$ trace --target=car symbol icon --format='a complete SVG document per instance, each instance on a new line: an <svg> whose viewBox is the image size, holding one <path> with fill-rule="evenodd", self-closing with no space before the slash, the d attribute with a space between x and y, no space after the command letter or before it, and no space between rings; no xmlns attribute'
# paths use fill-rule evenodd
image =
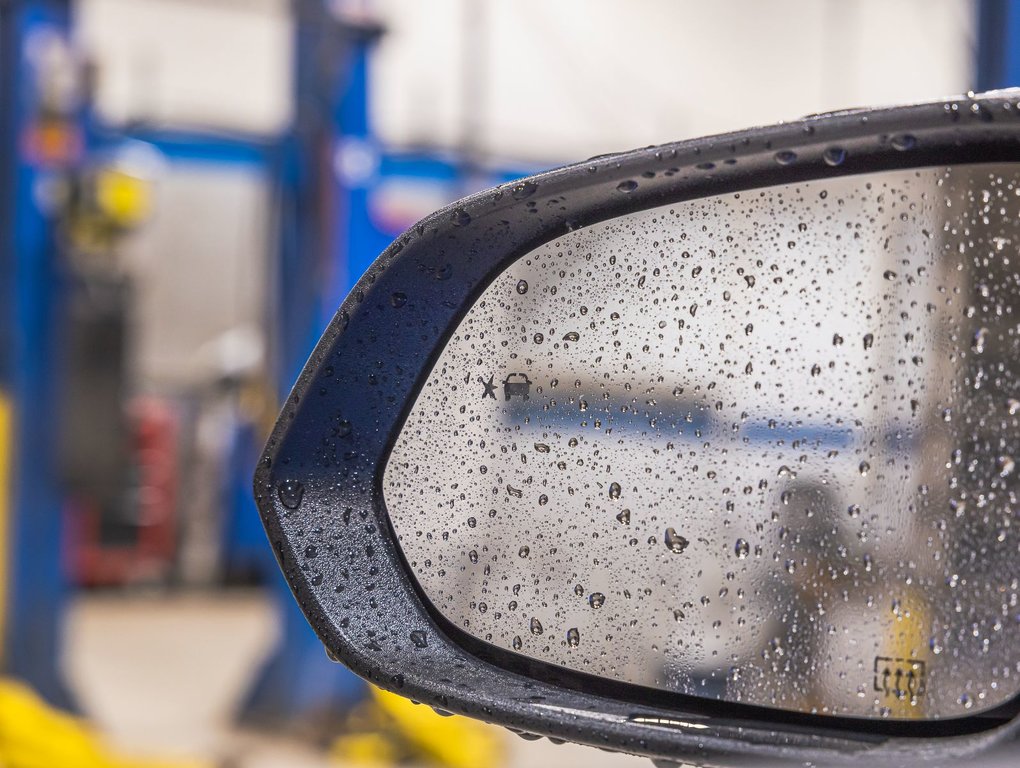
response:
<svg viewBox="0 0 1020 768"><path fill-rule="evenodd" d="M526 374L522 373L510 373L503 382L504 397L507 402L514 396L518 396L527 401L529 397L531 383Z"/></svg>

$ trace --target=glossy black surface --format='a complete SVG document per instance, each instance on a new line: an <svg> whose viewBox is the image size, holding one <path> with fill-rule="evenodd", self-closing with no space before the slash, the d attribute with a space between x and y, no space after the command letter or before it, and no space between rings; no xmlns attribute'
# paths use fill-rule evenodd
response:
<svg viewBox="0 0 1020 768"><path fill-rule="evenodd" d="M620 214L675 201L795 181L885 169L1020 160L1020 93L1006 93L886 110L837 113L777 126L597 158L472 196L432 215L404 234L376 261L343 304L308 363L285 406L256 473L255 493L267 532L287 578L312 626L332 653L364 678L419 701L524 731L650 756L736 764L765 756L830 764L858 761L865 752L874 763L904 765L958 758L1003 740L1012 729L1016 703L980 717L930 723L880 723L777 712L658 693L545 667L468 639L436 616L420 597L397 548L382 499L381 475L392 443L419 388L454 327L489 281L520 255L563 232Z"/></svg>

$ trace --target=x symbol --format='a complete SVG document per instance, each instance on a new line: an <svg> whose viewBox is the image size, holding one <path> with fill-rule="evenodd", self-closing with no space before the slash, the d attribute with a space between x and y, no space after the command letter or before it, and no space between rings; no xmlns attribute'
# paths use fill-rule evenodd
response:
<svg viewBox="0 0 1020 768"><path fill-rule="evenodd" d="M478 382L482 384L484 388L482 399L488 397L492 399L496 399L495 390L495 385L493 382L494 376L490 376L488 382L485 382L479 375Z"/></svg>

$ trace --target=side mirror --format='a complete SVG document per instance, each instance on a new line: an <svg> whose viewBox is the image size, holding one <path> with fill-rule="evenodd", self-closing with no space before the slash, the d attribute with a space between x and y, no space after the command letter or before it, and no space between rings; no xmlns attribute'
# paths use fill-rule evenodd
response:
<svg viewBox="0 0 1020 768"><path fill-rule="evenodd" d="M1020 91L1004 91L937 103L815 116L783 125L601 157L471 196L421 221L384 252L347 297L294 387L255 476L255 494L271 542L298 601L331 655L374 683L426 704L537 734L668 760L714 765L799 760L815 764L942 765L999 749L1016 730L1020 687L1020 526L1015 513L1020 473Z"/></svg>

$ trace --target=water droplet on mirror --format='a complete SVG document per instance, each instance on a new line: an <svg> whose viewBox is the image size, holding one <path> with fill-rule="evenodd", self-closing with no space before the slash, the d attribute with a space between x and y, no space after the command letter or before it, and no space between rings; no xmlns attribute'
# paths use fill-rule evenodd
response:
<svg viewBox="0 0 1020 768"><path fill-rule="evenodd" d="M749 555L750 549L749 542L742 538L738 538L735 544L735 548L734 548L736 556L740 559L744 559Z"/></svg>
<svg viewBox="0 0 1020 768"><path fill-rule="evenodd" d="M977 354L982 354L985 350L987 338L989 332L987 328L981 326L975 333L972 340L972 350Z"/></svg>
<svg viewBox="0 0 1020 768"><path fill-rule="evenodd" d="M400 292L394 292L391 296L391 305L395 308L400 308L404 306L407 302L407 294Z"/></svg>
<svg viewBox="0 0 1020 768"><path fill-rule="evenodd" d="M295 480L284 480L279 484L278 491L278 496L282 504L287 508L293 510L298 508L302 501L304 490L303 484Z"/></svg>
<svg viewBox="0 0 1020 768"><path fill-rule="evenodd" d="M797 156L795 152L786 150L775 153L774 160L780 165L785 166L792 164L797 160Z"/></svg>
<svg viewBox="0 0 1020 768"><path fill-rule="evenodd" d="M542 634L544 630L542 625L540 621L536 618L532 618L530 622L530 630L532 634L537 636Z"/></svg>
<svg viewBox="0 0 1020 768"><path fill-rule="evenodd" d="M872 348L874 343L874 336L872 333L868 333L863 336L863 349L867 350Z"/></svg>
<svg viewBox="0 0 1020 768"><path fill-rule="evenodd" d="M523 200L532 195L537 189L537 184L529 181L516 184L512 187L511 196L516 200Z"/></svg>
<svg viewBox="0 0 1020 768"><path fill-rule="evenodd" d="M580 640L580 634L578 628L570 628L567 632L567 642L568 646L573 647L578 647Z"/></svg>
<svg viewBox="0 0 1020 768"><path fill-rule="evenodd" d="M618 191L625 193L629 193L637 189L638 183L632 180L627 180L619 183L616 187Z"/></svg>
<svg viewBox="0 0 1020 768"><path fill-rule="evenodd" d="M522 640L520 636L516 636L513 638L512 645L513 649L518 651L522 649L523 644Z"/></svg>
<svg viewBox="0 0 1020 768"><path fill-rule="evenodd" d="M871 468L870 464L866 461L861 461L858 468L861 476L867 476Z"/></svg>
<svg viewBox="0 0 1020 768"><path fill-rule="evenodd" d="M631 513L629 509L624 509L618 514L616 516L617 521L625 525L629 525L631 518Z"/></svg>
<svg viewBox="0 0 1020 768"><path fill-rule="evenodd" d="M609 487L609 499L619 499L621 495L622 490L620 484L616 482L612 482Z"/></svg>
<svg viewBox="0 0 1020 768"><path fill-rule="evenodd" d="M410 633L410 638L413 644L418 648L424 648L428 646L426 632L419 630L415 630Z"/></svg>
<svg viewBox="0 0 1020 768"><path fill-rule="evenodd" d="M575 342L579 340L579 333L575 332L567 332L562 338L563 341Z"/></svg>
<svg viewBox="0 0 1020 768"><path fill-rule="evenodd" d="M901 134L893 137L891 141L893 148L899 151L906 151L914 148L917 142L915 137L910 134Z"/></svg>
<svg viewBox="0 0 1020 768"><path fill-rule="evenodd" d="M527 545L520 547L518 554L520 558L527 558L530 553L530 549Z"/></svg>
<svg viewBox="0 0 1020 768"><path fill-rule="evenodd" d="M550 452L550 446L546 444L542 443L535 443L534 448L537 452L547 454Z"/></svg>
<svg viewBox="0 0 1020 768"><path fill-rule="evenodd" d="M998 473L1000 477L1005 478L1012 474L1015 468L1015 462L1011 456L1004 455L997 458Z"/></svg>
<svg viewBox="0 0 1020 768"><path fill-rule="evenodd" d="M597 609L601 608L604 604L606 599L604 594L598 592L594 592L589 597L589 604L593 609Z"/></svg>
<svg viewBox="0 0 1020 768"><path fill-rule="evenodd" d="M847 156L846 150L840 147L830 147L823 151L823 159L826 164L830 166L839 166L844 162Z"/></svg>
<svg viewBox="0 0 1020 768"><path fill-rule="evenodd" d="M689 544L689 541L677 532L671 527L666 529L664 536L664 542L667 548L675 554L682 554Z"/></svg>

